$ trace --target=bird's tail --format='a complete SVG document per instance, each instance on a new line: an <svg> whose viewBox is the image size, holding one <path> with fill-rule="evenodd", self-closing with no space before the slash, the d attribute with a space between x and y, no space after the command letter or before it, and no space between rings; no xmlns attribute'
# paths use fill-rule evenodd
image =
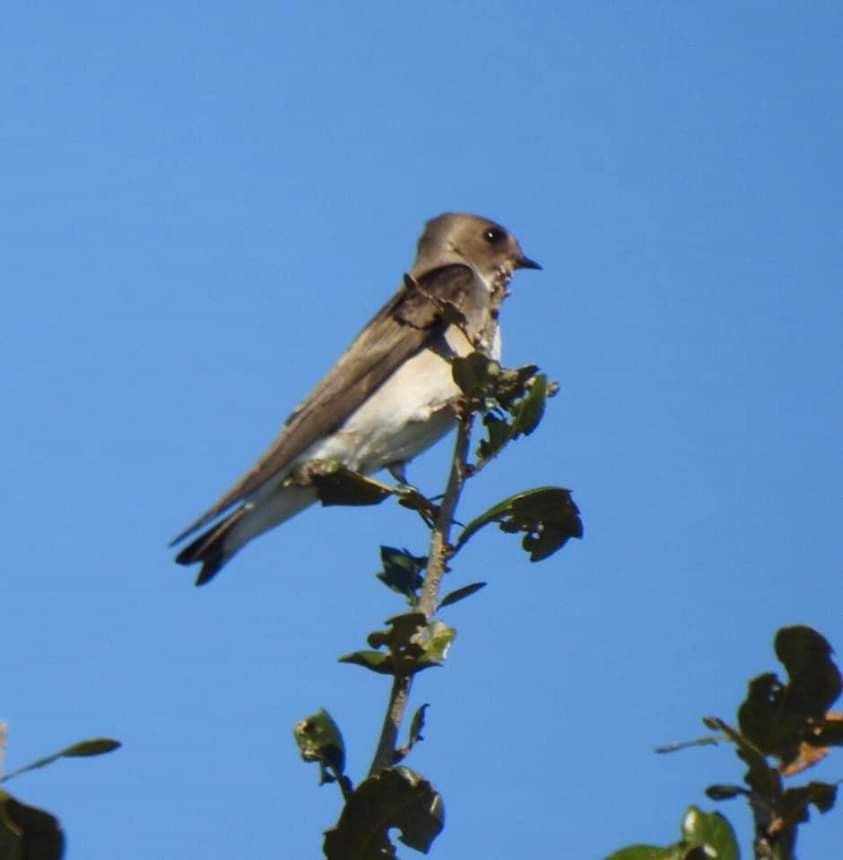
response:
<svg viewBox="0 0 843 860"><path fill-rule="evenodd" d="M215 576L219 571L245 544L258 535L282 523L316 501L316 490L312 487L281 487L266 497L242 505L196 538L176 556L176 563L187 565L201 562L202 566L195 585L203 585Z"/></svg>
<svg viewBox="0 0 843 860"><path fill-rule="evenodd" d="M236 552L240 545L231 546L232 542L227 539L247 512L248 508L242 507L233 512L214 527L203 533L180 552L176 557L175 561L183 566L201 562L202 566L195 583L198 587L210 581Z"/></svg>

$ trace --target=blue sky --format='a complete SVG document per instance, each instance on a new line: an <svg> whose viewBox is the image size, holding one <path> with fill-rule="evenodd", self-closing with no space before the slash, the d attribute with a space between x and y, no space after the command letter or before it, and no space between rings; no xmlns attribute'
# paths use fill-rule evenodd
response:
<svg viewBox="0 0 843 860"><path fill-rule="evenodd" d="M4 691L0 717L10 722L9 768L88 735L117 736L126 746L104 760L63 762L18 780L12 790L63 819L72 858L314 856L340 804L299 759L290 736L294 721L324 705L344 728L353 778L368 766L387 693L383 679L335 662L400 606L374 579L380 543L424 551L424 535L411 515L394 508L312 511L247 548L207 589L194 590L190 573L174 565L165 543L250 465L285 417L399 283L424 220L451 208L478 212L506 223L545 271L518 275L504 313L504 359L539 364L562 386L540 430L470 485L462 510L465 519L513 491L548 482L573 488L587 536L541 565L529 565L511 537L490 531L461 554L452 585L487 579L491 586L447 615L459 633L447 668L421 677L414 702L430 702L426 738L409 761L443 792L449 819L432 857L604 856L629 841L671 842L688 802L711 808L701 789L740 777L729 750L697 750L659 758L653 746L702 733L701 715L733 717L748 677L776 667L770 643L778 625L810 623L843 649L840 567L843 283L843 12L838 4L453 2L114 4L14 3L0 25L0 225L2 452ZM843 836L841 811L811 823L801 836L801 858L830 857ZM412 466L411 477L431 494L442 485L449 446L440 445ZM721 806L745 834L748 820L736 803ZM840 779L840 757L813 776Z"/></svg>

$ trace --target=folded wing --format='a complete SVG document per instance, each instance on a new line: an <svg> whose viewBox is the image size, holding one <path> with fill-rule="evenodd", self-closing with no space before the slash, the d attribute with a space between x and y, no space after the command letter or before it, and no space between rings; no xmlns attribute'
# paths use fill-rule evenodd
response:
<svg viewBox="0 0 843 860"><path fill-rule="evenodd" d="M455 311L461 316L470 305L477 290L485 289L471 268L463 265L450 265L427 272L417 280L407 277L398 292L374 316L333 368L291 415L282 431L255 465L221 498L171 543L176 544L214 519L235 504L245 499L289 465L315 442L339 428L372 393L405 361L442 333L453 320Z"/></svg>

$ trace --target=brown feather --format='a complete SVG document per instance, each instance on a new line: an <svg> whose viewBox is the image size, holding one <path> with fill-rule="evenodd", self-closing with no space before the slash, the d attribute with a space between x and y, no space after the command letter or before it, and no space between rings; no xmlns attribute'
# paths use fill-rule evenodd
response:
<svg viewBox="0 0 843 860"><path fill-rule="evenodd" d="M485 289L469 266L454 264L428 271L417 279L407 278L401 288L372 319L333 368L289 418L284 429L256 464L220 499L171 543L176 544L254 492L267 481L285 469L312 444L335 430L404 362L440 334L449 323L441 317L448 305L467 317L478 298L477 291ZM192 544L176 559L184 564L194 548Z"/></svg>

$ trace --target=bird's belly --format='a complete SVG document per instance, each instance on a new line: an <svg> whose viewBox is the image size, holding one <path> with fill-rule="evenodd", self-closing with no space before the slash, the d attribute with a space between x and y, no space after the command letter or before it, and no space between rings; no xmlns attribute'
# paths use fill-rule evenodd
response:
<svg viewBox="0 0 843 860"><path fill-rule="evenodd" d="M408 461L435 443L453 427L455 419L453 404L461 392L453 379L451 365L446 353L465 355L474 349L458 329L451 326L446 337L447 345L438 351L424 349L403 364L349 417L337 431L315 443L298 458L297 462L318 459L335 459L352 469L366 473L375 472L391 464ZM497 331L491 352L499 354L500 343Z"/></svg>
<svg viewBox="0 0 843 860"><path fill-rule="evenodd" d="M455 418L450 404L460 391L453 381L449 361L427 348L411 358L392 374L371 397L356 410L335 433L313 446L303 459L338 459L350 468L367 473L376 471L387 465L411 459L436 441L450 429Z"/></svg>

